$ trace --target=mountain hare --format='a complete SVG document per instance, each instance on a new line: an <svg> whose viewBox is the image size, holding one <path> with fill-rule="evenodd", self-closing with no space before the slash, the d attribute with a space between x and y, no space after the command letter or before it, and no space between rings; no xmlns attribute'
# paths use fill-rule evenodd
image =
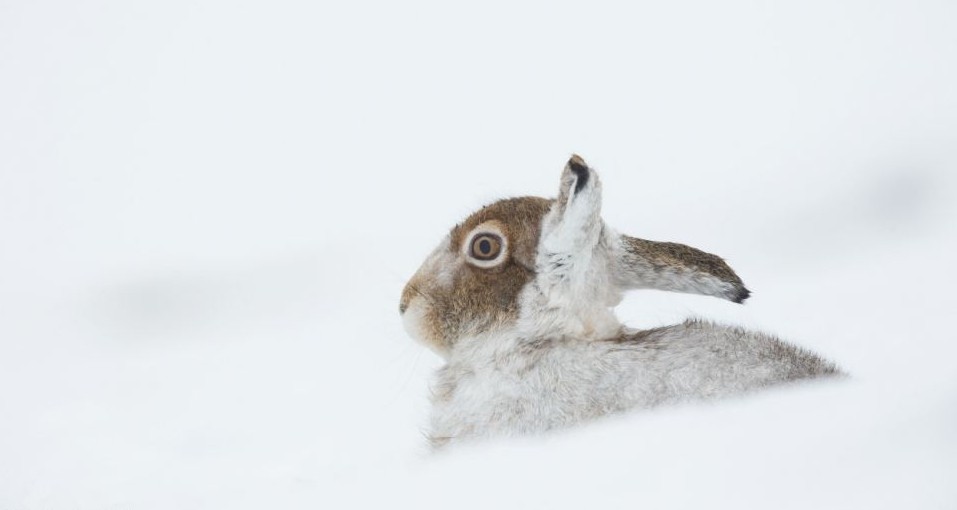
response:
<svg viewBox="0 0 957 510"><path fill-rule="evenodd" d="M841 374L835 365L812 353L763 334L696 320L643 331L626 329L612 312L627 289L647 288L710 295L741 303L750 295L741 280L721 258L684 245L649 241L618 234L600 219L601 185L597 173L574 155L563 170L557 200L529 197L500 200L479 210L451 230L404 288L399 306L407 332L445 358L447 364L438 371L433 389L430 440L435 447L481 437L522 435L563 427L624 410L733 394L788 381Z"/></svg>

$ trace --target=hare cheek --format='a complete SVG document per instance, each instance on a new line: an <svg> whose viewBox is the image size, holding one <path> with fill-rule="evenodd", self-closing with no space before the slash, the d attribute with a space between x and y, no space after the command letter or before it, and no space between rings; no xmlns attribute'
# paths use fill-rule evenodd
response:
<svg viewBox="0 0 957 510"><path fill-rule="evenodd" d="M404 313L402 315L403 324L404 328L410 337L428 347L437 353L441 354L445 351L445 347L441 340L440 332L435 330L434 323L430 319L429 315L430 309L426 301L420 297L413 297L409 302Z"/></svg>

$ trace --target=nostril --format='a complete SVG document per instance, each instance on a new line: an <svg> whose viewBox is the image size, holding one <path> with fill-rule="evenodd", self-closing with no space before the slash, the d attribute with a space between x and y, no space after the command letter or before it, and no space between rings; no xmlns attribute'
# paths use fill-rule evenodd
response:
<svg viewBox="0 0 957 510"><path fill-rule="evenodd" d="M408 303L404 300L400 303L399 308L400 314L404 314L408 307Z"/></svg>

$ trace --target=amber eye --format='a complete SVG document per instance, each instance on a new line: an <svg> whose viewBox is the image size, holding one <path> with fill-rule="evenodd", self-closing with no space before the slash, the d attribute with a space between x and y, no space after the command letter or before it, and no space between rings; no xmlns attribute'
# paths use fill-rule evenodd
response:
<svg viewBox="0 0 957 510"><path fill-rule="evenodd" d="M470 249L470 255L474 258L481 261L488 261L493 260L499 256L502 248L502 241L499 236L491 234L482 234L473 238Z"/></svg>

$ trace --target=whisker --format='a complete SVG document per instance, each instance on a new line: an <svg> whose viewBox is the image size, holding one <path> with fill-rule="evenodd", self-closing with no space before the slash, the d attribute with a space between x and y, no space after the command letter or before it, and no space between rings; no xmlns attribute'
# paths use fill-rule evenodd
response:
<svg viewBox="0 0 957 510"><path fill-rule="evenodd" d="M431 297L419 289L414 285L410 283L407 286L427 301L432 305L434 306L435 304Z"/></svg>

